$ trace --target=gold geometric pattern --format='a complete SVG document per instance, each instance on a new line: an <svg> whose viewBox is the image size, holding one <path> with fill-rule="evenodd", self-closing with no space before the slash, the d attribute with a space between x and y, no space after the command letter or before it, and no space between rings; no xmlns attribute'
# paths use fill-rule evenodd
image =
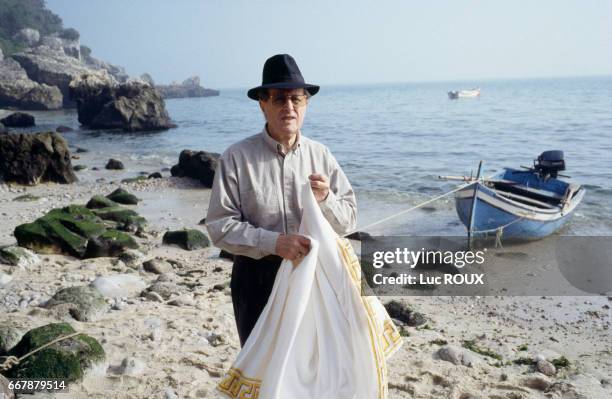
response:
<svg viewBox="0 0 612 399"><path fill-rule="evenodd" d="M259 396L259 392L261 384L261 381L256 379L251 379L244 376L241 371L235 368L230 368L222 381L218 384L217 389L231 398L242 399L257 399Z"/></svg>

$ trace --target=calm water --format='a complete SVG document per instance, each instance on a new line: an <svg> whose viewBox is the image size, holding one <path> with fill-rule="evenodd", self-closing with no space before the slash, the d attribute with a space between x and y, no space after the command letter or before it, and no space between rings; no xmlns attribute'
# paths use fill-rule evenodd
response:
<svg viewBox="0 0 612 399"><path fill-rule="evenodd" d="M565 151L567 174L588 188L587 195L569 227L564 232L568 234L603 235L612 233L612 77L596 78L480 82L482 97L474 99L447 100L446 91L454 89L471 88L475 83L439 83L338 87L325 87L311 101L303 130L304 134L326 144L336 156L357 192L360 212L359 223L363 226L433 196L450 190L455 184L437 180L439 174L469 174L483 159L486 176L503 166L529 165L543 150L558 149ZM261 129L263 122L257 103L248 99L244 90L225 90L219 97L168 100L167 109L179 128L164 132L132 134L81 130L65 134L71 144L91 149L89 156L102 163L110 157L122 158L130 169L151 171L176 164L180 150L187 149L221 152L230 144ZM455 214L453 202L450 198L436 203L430 208L407 215L370 231L375 233L438 234L464 234ZM59 123L78 128L75 111L36 113L39 127L55 128Z"/></svg>

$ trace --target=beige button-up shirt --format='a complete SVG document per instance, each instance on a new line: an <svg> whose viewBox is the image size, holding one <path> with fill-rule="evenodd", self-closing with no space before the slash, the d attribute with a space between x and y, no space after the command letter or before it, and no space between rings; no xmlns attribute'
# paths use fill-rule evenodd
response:
<svg viewBox="0 0 612 399"><path fill-rule="evenodd" d="M330 187L329 196L319 204L323 214L337 233L341 235L356 229L356 199L351 185L335 159L327 147L300 134L293 148L284 155L282 145L273 139L265 128L262 132L247 138L229 147L218 160L206 221L206 226L214 244L234 254L247 256L256 259L275 253L276 240L281 233L294 234L298 232L302 214L301 192L310 175L315 173L328 175Z"/></svg>

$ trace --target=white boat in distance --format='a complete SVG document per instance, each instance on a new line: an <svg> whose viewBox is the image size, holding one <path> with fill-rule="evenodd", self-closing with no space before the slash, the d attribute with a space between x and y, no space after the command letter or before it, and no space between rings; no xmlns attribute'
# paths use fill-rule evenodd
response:
<svg viewBox="0 0 612 399"><path fill-rule="evenodd" d="M467 98L476 97L480 96L480 88L476 88L469 90L449 91L448 93L449 99Z"/></svg>

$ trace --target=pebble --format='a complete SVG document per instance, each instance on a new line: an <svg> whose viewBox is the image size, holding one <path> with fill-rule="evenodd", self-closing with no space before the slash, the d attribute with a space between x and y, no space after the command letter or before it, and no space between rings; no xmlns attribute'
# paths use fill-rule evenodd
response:
<svg viewBox="0 0 612 399"><path fill-rule="evenodd" d="M165 389L164 394L164 398L167 399L178 399L178 396L172 388L169 387Z"/></svg>
<svg viewBox="0 0 612 399"><path fill-rule="evenodd" d="M537 361L536 366L537 370L543 374L547 376L554 376L556 373L556 369L554 365L544 359L541 359Z"/></svg>
<svg viewBox="0 0 612 399"><path fill-rule="evenodd" d="M142 374L145 368L145 363L137 358L131 357L127 357L122 360L121 366L120 364L119 369L119 374L130 375L134 376L137 375Z"/></svg>
<svg viewBox="0 0 612 399"><path fill-rule="evenodd" d="M437 353L440 359L450 362L456 365L463 365L468 367L472 367L475 362L475 358L469 353L460 348L450 345L445 345L439 349Z"/></svg>

